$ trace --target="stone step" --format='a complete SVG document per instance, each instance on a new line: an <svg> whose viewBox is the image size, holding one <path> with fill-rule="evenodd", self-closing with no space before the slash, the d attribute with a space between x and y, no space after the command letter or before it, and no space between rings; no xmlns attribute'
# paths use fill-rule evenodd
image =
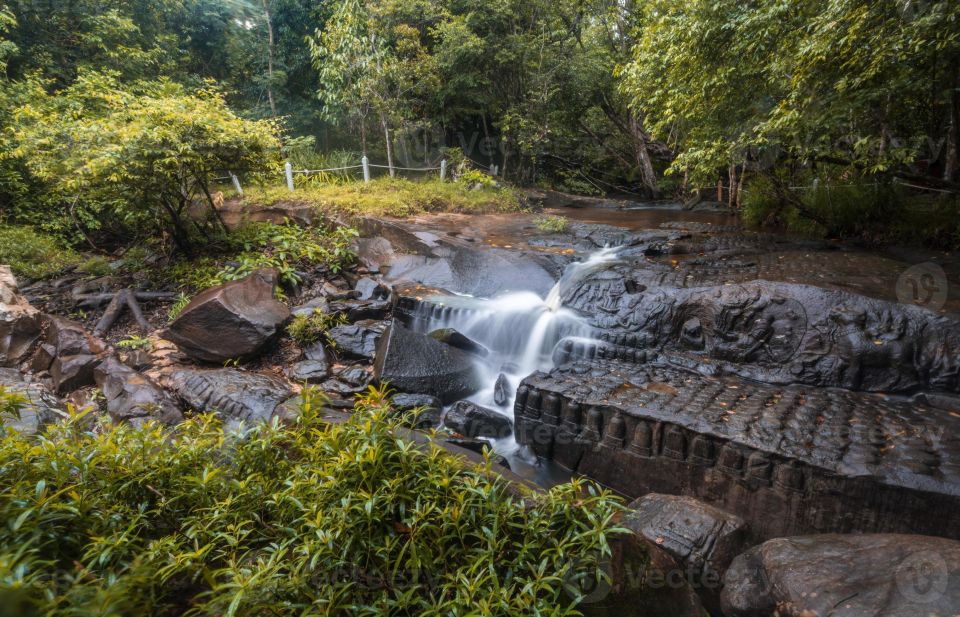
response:
<svg viewBox="0 0 960 617"><path fill-rule="evenodd" d="M547 373L537 372L520 383L515 404L515 423L518 442L574 471L594 479L632 498L651 492L693 496L737 514L749 522L758 539L809 533L846 532L907 532L960 537L960 413L923 406L879 395L797 385L777 386L750 382L733 376L711 377L674 367L596 359L573 361Z"/></svg>

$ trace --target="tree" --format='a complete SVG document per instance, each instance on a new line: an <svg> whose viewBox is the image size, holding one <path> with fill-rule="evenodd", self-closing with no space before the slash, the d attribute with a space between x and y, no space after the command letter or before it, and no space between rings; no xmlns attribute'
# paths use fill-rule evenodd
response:
<svg viewBox="0 0 960 617"><path fill-rule="evenodd" d="M262 170L277 162L277 128L272 122L243 120L228 109L220 92L207 88L192 92L170 81L142 82L129 88L120 84L115 74L81 72L74 84L53 96L36 86L30 104L17 109L14 115L15 152L31 175L46 184L49 203L63 219L73 222L82 233L120 226L126 234L145 229L169 232L180 250L191 250L191 225L201 233L207 233L201 224L187 216L188 209L198 198L213 207L209 179L226 171Z"/></svg>

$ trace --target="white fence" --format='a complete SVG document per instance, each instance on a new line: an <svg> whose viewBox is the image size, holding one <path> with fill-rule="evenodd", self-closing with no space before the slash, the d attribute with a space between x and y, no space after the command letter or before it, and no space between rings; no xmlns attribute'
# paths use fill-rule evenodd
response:
<svg viewBox="0 0 960 617"><path fill-rule="evenodd" d="M447 163L446 159L441 160L439 167L432 167L418 168L371 164L367 156L363 156L359 165L355 165L333 168L310 170L294 170L291 163L289 161L285 163L285 176L288 189L291 191L295 191L294 178L294 174L301 174L306 175L320 173L326 173L346 171L362 168L363 174L364 182L369 183L371 178L371 168L389 169L392 176L395 171L413 171L422 172L439 171L441 181L445 180L447 175Z"/></svg>

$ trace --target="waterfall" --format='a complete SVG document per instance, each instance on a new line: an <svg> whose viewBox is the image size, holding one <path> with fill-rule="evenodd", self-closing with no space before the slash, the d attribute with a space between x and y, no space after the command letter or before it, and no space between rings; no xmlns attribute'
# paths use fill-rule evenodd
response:
<svg viewBox="0 0 960 617"><path fill-rule="evenodd" d="M533 372L552 368L552 357L555 345L567 337L593 338L591 328L579 314L561 306L564 293L585 276L617 259L617 248L605 248L590 255L583 261L569 264L545 299L532 292L514 292L491 298L475 298L468 296L445 296L430 299L451 308L438 318L431 318L426 327L427 332L442 328L453 328L490 350L488 357L476 357L477 367L488 386L472 395L467 399L512 418L516 390L521 380ZM509 385L507 400L500 406L495 401L495 384L500 374L505 376ZM507 455L515 453L516 443L510 438L495 445L498 452Z"/></svg>

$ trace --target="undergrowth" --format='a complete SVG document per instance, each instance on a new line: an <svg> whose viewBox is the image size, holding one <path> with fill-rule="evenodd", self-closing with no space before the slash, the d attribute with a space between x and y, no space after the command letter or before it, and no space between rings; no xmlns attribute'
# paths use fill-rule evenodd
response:
<svg viewBox="0 0 960 617"><path fill-rule="evenodd" d="M312 313L304 315L296 315L287 327L287 332L294 341L301 347L306 347L321 342L331 345L336 345L328 335L330 329L346 322L346 316L342 314L328 314L316 308Z"/></svg>
<svg viewBox="0 0 960 617"><path fill-rule="evenodd" d="M247 189L244 202L251 205L268 206L283 202L309 203L323 211L354 215L406 217L431 212L487 213L520 211L522 207L519 195L514 189L488 187L473 191L463 182L442 182L438 179L418 181L396 178L378 178L367 184L357 181L305 186L291 193L285 186L276 186Z"/></svg>
<svg viewBox="0 0 960 617"><path fill-rule="evenodd" d="M520 494L488 468L468 466L439 448L415 444L398 429L383 396L371 393L345 425L328 425L319 417L320 401L307 390L300 418L292 426L259 425L244 433L227 433L213 415L198 415L170 432L160 426L98 425L77 413L35 438L9 431L0 441L0 606L7 615L326 615L330 614L569 615L577 602L561 584L572 563L595 576L597 560L608 554L618 502L609 494L578 480L542 495Z"/></svg>
<svg viewBox="0 0 960 617"><path fill-rule="evenodd" d="M84 262L82 257L59 240L27 226L0 224L0 264L10 265L16 276L32 279L40 279L52 276L71 266L77 266Z"/></svg>

